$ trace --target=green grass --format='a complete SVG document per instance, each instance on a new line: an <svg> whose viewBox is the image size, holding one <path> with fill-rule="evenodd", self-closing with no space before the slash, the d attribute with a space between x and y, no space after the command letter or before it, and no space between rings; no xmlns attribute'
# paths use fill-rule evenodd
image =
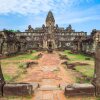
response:
<svg viewBox="0 0 100 100"><path fill-rule="evenodd" d="M88 77L86 78L82 77L78 77L76 78L76 82L80 83L81 82L90 83L91 79L93 78L94 72L94 68L90 66L93 66L95 66L91 64L91 65L90 64L91 63L94 61L94 58L87 56L83 54L70 54L70 50L66 50L62 53L65 55L71 60L67 61L68 63L81 62L82 64L83 61L87 63L87 64L90 63L88 64L90 65L82 66L76 66L75 69L76 71L82 74L82 75ZM90 60L88 60L88 63L87 60L84 59L86 58L90 58Z"/></svg>
<svg viewBox="0 0 100 100"><path fill-rule="evenodd" d="M26 73L26 69L24 68L21 69L16 71L16 74L12 75L6 74L4 74L4 78L6 82L15 82L17 78L21 76L21 75Z"/></svg>
<svg viewBox="0 0 100 100"><path fill-rule="evenodd" d="M4 78L6 82L10 82L11 81L13 77L11 75L5 74L4 73Z"/></svg>
<svg viewBox="0 0 100 100"><path fill-rule="evenodd" d="M19 68L23 68L21 69L25 68L23 69L27 68L27 64L25 63L19 63Z"/></svg>
<svg viewBox="0 0 100 100"><path fill-rule="evenodd" d="M95 59L92 59L94 58L81 54L72 54L68 53L71 51L69 50L65 50L64 53L67 57L68 55L68 58L72 61L78 60L81 61L85 60L85 58L88 58L86 57L90 58L90 61Z"/></svg>
<svg viewBox="0 0 100 100"><path fill-rule="evenodd" d="M6 98L3 100L7 99L5 100L31 100L33 96L23 96L25 97L19 96L21 97L17 96L6 96L2 98ZM1 99L0 98L0 100L1 100Z"/></svg>
<svg viewBox="0 0 100 100"><path fill-rule="evenodd" d="M2 60L2 65L3 67L8 67L10 63L12 64L16 64L14 65L18 67L18 68L15 74L16 75L10 75L6 73L4 73L4 79L8 82L13 81L14 77L16 77L24 73L24 71L26 67L26 63L22 62L19 62L21 60L34 60L38 59L38 56L36 55L32 55L37 52L34 50L33 50L31 54L27 54L19 55L14 57L3 59L4 61L8 60L12 62L3 62ZM13 62L13 60L16 60L17 62ZM5 68L5 69L6 69L7 68Z"/></svg>
<svg viewBox="0 0 100 100"><path fill-rule="evenodd" d="M77 71L82 73L82 75L84 75L88 77L92 78L94 74L94 68L87 66L76 66L75 68Z"/></svg>
<svg viewBox="0 0 100 100"><path fill-rule="evenodd" d="M37 52L34 50L33 49L32 54L27 54L19 55L15 57L7 58L4 60L22 60L29 59L34 60L38 57L32 55Z"/></svg>
<svg viewBox="0 0 100 100"><path fill-rule="evenodd" d="M36 50L32 50L32 53L36 53L37 51Z"/></svg>
<svg viewBox="0 0 100 100"><path fill-rule="evenodd" d="M39 58L38 56L34 56L31 58L31 60L35 60Z"/></svg>

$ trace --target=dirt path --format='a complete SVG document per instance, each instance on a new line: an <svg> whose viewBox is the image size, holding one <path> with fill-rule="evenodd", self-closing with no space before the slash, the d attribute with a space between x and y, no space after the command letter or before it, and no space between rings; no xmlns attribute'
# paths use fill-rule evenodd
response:
<svg viewBox="0 0 100 100"><path fill-rule="evenodd" d="M73 83L74 81L75 80L71 77L73 77L69 71L65 70L63 66L61 64L62 61L60 60L59 55L57 52L52 53L54 54L49 54L45 52L46 53L43 53L42 59L41 57L38 61L39 65L28 69L27 71L27 75L21 79L21 81L26 82L38 82L40 85L40 87L36 92L33 98L31 99L34 100L66 100L66 97L64 97L64 92L63 94L64 90L63 92L64 87L62 87L69 83ZM61 85L62 89L59 88L59 85Z"/></svg>

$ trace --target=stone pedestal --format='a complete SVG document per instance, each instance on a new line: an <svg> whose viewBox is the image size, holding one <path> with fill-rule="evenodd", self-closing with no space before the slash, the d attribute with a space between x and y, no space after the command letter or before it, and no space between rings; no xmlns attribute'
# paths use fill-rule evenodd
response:
<svg viewBox="0 0 100 100"><path fill-rule="evenodd" d="M33 89L31 88L33 88L31 84L25 83L8 83L10 84L5 84L3 88L3 95L6 96L25 96L32 95L33 91L32 92Z"/></svg>
<svg viewBox="0 0 100 100"><path fill-rule="evenodd" d="M0 65L0 96L3 96L3 87L5 83L4 78L2 73L1 64Z"/></svg>
<svg viewBox="0 0 100 100"><path fill-rule="evenodd" d="M94 75L93 84L95 85L96 89L96 95L99 96L100 96L100 44L99 42L96 48L95 59L95 70Z"/></svg>
<svg viewBox="0 0 100 100"><path fill-rule="evenodd" d="M70 86L66 86L64 94L67 96L94 96L95 94L95 87L91 84L81 84L75 83Z"/></svg>

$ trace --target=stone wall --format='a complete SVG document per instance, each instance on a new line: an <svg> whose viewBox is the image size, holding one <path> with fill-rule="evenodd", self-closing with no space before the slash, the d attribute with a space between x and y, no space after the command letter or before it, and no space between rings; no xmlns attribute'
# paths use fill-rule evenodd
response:
<svg viewBox="0 0 100 100"><path fill-rule="evenodd" d="M81 36L78 36L74 39L73 44L73 50L75 50L75 49L79 52L81 52L91 55L95 54L97 45L100 41L100 30L93 29L95 30L92 30L91 34L88 36L81 38L79 37ZM77 45L80 44L82 45ZM80 48L80 49L79 50L79 48Z"/></svg>
<svg viewBox="0 0 100 100"><path fill-rule="evenodd" d="M68 96L95 96L95 87L91 84L80 84L74 83L74 84L66 86L65 91L65 95Z"/></svg>

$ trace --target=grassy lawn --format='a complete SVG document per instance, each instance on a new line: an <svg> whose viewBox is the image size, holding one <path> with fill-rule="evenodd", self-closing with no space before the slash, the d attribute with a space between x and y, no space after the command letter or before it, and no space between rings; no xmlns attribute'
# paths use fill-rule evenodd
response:
<svg viewBox="0 0 100 100"><path fill-rule="evenodd" d="M35 60L36 58L36 56L31 56L37 52L34 50L33 49L32 54L24 54L13 57L9 58L5 58L4 60L27 60L25 59Z"/></svg>
<svg viewBox="0 0 100 100"><path fill-rule="evenodd" d="M7 82L13 81L16 79L14 78L20 77L20 75L24 73L25 69L20 67L21 63L23 64L24 63L28 61L26 60L34 60L38 59L38 56L36 55L34 55L38 52L34 50L33 51L31 54L27 54L19 55L14 57L3 59L1 61L2 65L2 69L4 77ZM22 61L25 60L25 62Z"/></svg>
<svg viewBox="0 0 100 100"><path fill-rule="evenodd" d="M4 78L6 82L10 82L12 80L13 76L12 75L4 74Z"/></svg>
<svg viewBox="0 0 100 100"><path fill-rule="evenodd" d="M94 72L94 58L81 54L70 54L70 50L66 50L62 53L65 55L71 60L67 61L69 63L73 63L77 62L89 64L90 65L80 66L76 66L75 69L76 71L81 73L83 76L87 76L89 78L93 78ZM85 58L90 58L90 60L85 60Z"/></svg>
<svg viewBox="0 0 100 100"><path fill-rule="evenodd" d="M88 77L92 78L94 73L94 68L87 66L76 66L75 69L79 72L80 72L84 75Z"/></svg>
<svg viewBox="0 0 100 100"><path fill-rule="evenodd" d="M19 96L7 96L3 97L0 97L0 100L32 100L32 96L23 96L25 97Z"/></svg>
<svg viewBox="0 0 100 100"><path fill-rule="evenodd" d="M72 54L68 53L70 52L70 50L66 50L65 49L64 54L68 56L68 58L72 61L82 61L86 59L84 58L88 58L86 57L90 58L91 61L93 61L95 60L91 57L81 54Z"/></svg>

